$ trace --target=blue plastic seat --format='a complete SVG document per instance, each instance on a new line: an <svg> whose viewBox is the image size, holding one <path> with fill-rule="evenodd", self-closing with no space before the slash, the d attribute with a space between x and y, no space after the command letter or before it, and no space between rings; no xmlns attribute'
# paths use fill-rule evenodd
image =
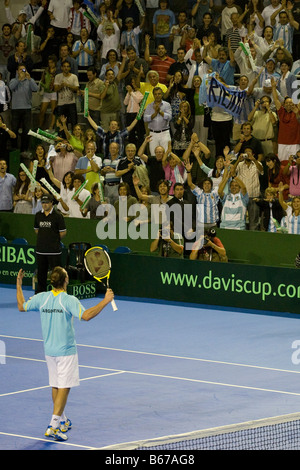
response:
<svg viewBox="0 0 300 470"><path fill-rule="evenodd" d="M15 238L12 242L12 244L17 245L28 245L28 241L24 238Z"/></svg>
<svg viewBox="0 0 300 470"><path fill-rule="evenodd" d="M114 251L114 253L128 254L132 252L130 248L126 246L121 246L117 247Z"/></svg>

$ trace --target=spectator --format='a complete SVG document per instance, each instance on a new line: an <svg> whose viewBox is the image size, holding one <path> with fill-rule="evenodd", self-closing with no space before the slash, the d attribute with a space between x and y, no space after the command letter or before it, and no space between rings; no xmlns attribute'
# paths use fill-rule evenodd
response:
<svg viewBox="0 0 300 470"><path fill-rule="evenodd" d="M165 176L164 170L162 165L162 161L164 156L165 151L162 146L157 146L154 150L154 155L150 155L148 156L145 152L148 145L151 140L151 136L146 136L145 140L140 147L138 151L138 156L146 163L148 171L150 183L150 188L153 193L157 194L157 190L158 184L161 180L164 180ZM168 186L168 192L169 190L169 184Z"/></svg>
<svg viewBox="0 0 300 470"><path fill-rule="evenodd" d="M58 42L59 43L65 41L68 30L69 23L69 19L70 11L73 6L72 0L64 0L64 3L60 0L50 0L48 7L48 12L50 19L50 25L54 27L55 31L55 36Z"/></svg>
<svg viewBox="0 0 300 470"><path fill-rule="evenodd" d="M219 200L218 189L213 189L213 183L210 178L206 178L202 180L201 184L201 188L193 184L191 176L191 172L192 164L186 163L187 181L190 188L193 194L196 198L197 204L196 208L197 210L197 224L198 224L205 229L208 229L217 225L219 219L219 215L218 206Z"/></svg>
<svg viewBox="0 0 300 470"><path fill-rule="evenodd" d="M130 193L133 197L137 197L133 181L133 174L137 171L137 167L141 166L146 174L147 172L146 168L143 162L136 154L136 146L133 144L127 144L125 150L126 157L120 159L117 166L115 175L121 178L121 181L129 186Z"/></svg>
<svg viewBox="0 0 300 470"><path fill-rule="evenodd" d="M69 171L74 172L78 159L75 154L72 146L68 142L67 140L62 140L54 146L49 148L47 159L51 164L55 178L62 182L65 174Z"/></svg>
<svg viewBox="0 0 300 470"><path fill-rule="evenodd" d="M42 56L42 65L47 67L48 63L48 57L54 55L56 58L56 62L57 62L59 54L59 44L57 44L57 41L55 37L55 31L54 27L50 26L49 26L46 31L46 35L42 37L42 41L40 47L40 52Z"/></svg>
<svg viewBox="0 0 300 470"><path fill-rule="evenodd" d="M150 132L151 140L149 144L151 154L154 155L154 149L159 145L163 146L165 150L167 150L169 141L171 140L170 129L170 122L172 117L172 113L170 104L163 100L163 93L160 87L156 86L153 91L154 102L149 104L146 108L144 114L144 120L147 124Z"/></svg>
<svg viewBox="0 0 300 470"><path fill-rule="evenodd" d="M169 227L163 227L165 228L158 231L157 239L153 240L150 246L150 252L152 253L157 252L158 256L164 257L175 258L183 258L184 248L184 241L182 235L179 233L174 232L174 226L171 221Z"/></svg>
<svg viewBox="0 0 300 470"><path fill-rule="evenodd" d="M268 187L277 190L280 183L283 183L284 186L283 195L285 201L289 198L289 183L290 185L288 170L290 165L285 165L280 162L277 155L273 153L270 153L265 156L265 162L267 169L267 177Z"/></svg>
<svg viewBox="0 0 300 470"><path fill-rule="evenodd" d="M228 49L224 47L219 48L218 53L218 59L213 59L208 55L207 50L209 43L207 40L204 40L203 58L211 67L213 71L218 73L219 75L227 85L234 85L235 60L234 57L233 52L231 49L230 39L228 45Z"/></svg>
<svg viewBox="0 0 300 470"><path fill-rule="evenodd" d="M251 124L252 128L252 136L257 139L261 142L262 150L263 154L266 155L274 152L277 148L277 144L276 140L277 134L277 114L271 110L271 98L268 96L263 96L261 100L257 100L253 109L248 116L248 119ZM248 129L246 125L246 138L244 134L244 142L246 142ZM242 151L243 142L240 150Z"/></svg>
<svg viewBox="0 0 300 470"><path fill-rule="evenodd" d="M187 12L185 11L180 11L177 16L178 23L172 26L170 34L169 39L172 45L172 54L173 58L175 58L178 52L178 50L181 46L181 41L184 33L188 28L189 26L187 20Z"/></svg>
<svg viewBox="0 0 300 470"><path fill-rule="evenodd" d="M7 65L7 69L10 74L10 79L16 78L16 74L19 66L21 64L25 65L26 70L29 74L32 72L33 66L33 62L30 56L27 52L25 43L21 40L19 40L16 44L15 49L15 53L10 55L8 58Z"/></svg>
<svg viewBox="0 0 300 470"><path fill-rule="evenodd" d="M120 36L120 30L116 20L113 18L111 10L109 13L109 23L104 18L98 27L97 32L97 36L102 43L101 54L101 65L103 65L108 51L114 49L119 54Z"/></svg>
<svg viewBox="0 0 300 470"><path fill-rule="evenodd" d="M63 126L63 130L66 138L73 149L75 154L78 158L82 156L83 154L84 149L85 145L84 133L81 125L77 123L73 128L71 133L69 130L67 124L67 118L61 114L60 119L60 120Z"/></svg>
<svg viewBox="0 0 300 470"><path fill-rule="evenodd" d="M77 163L75 170L75 175L83 175L88 184L84 187L90 192L94 183L100 182L100 172L102 165L102 159L95 154L96 149L96 145L94 142L90 142L85 145L85 150L86 156L80 157Z"/></svg>
<svg viewBox="0 0 300 470"><path fill-rule="evenodd" d="M111 119L108 128L107 132L103 127L97 125L95 121L94 122L90 115L88 117L88 121L93 129L96 131L96 135L102 139L103 150L103 154L104 158L107 158L109 151L109 146L111 142L115 142L119 144L119 155L123 157L124 155L124 141L128 136L130 132L134 127L137 122L136 118L131 124L131 125L121 131L120 131L119 127L119 123L117 120Z"/></svg>
<svg viewBox="0 0 300 470"><path fill-rule="evenodd" d="M77 123L76 97L79 89L79 84L77 75L71 73L71 67L69 61L66 60L62 62L62 73L58 73L55 77L54 84L54 89L57 93L58 98L57 109L57 115L59 116L64 115L73 128Z"/></svg>
<svg viewBox="0 0 300 470"><path fill-rule="evenodd" d="M289 177L289 195L292 197L300 196L300 150L298 150L295 155L291 155L288 160L287 165L285 165L282 172L284 176ZM284 199L286 200L284 191L285 187L284 186L282 190L282 184L281 187L281 191ZM285 180L285 184L287 183Z"/></svg>
<svg viewBox="0 0 300 470"><path fill-rule="evenodd" d="M70 73L75 75L78 76L78 65L75 59L71 56L71 52L67 44L65 43L61 43L59 49L59 59L57 63L57 73L62 73L63 71L63 63L64 61L68 61L70 65Z"/></svg>
<svg viewBox="0 0 300 470"><path fill-rule="evenodd" d="M169 142L168 148L165 152L162 162L162 164L165 174L165 179L170 181L171 185L169 189L169 194L174 195L175 184L178 183L184 184L186 179L186 174L185 167L183 163L177 155L171 151L171 142Z"/></svg>
<svg viewBox="0 0 300 470"><path fill-rule="evenodd" d="M14 202L14 213L25 214L32 214L32 205L30 191L30 181L24 170L20 167L18 174L16 184L14 188L13 200Z"/></svg>
<svg viewBox="0 0 300 470"><path fill-rule="evenodd" d="M101 98L100 99L101 91L103 88L103 81L99 78L97 78L97 69L94 67L89 67L87 70L87 76L88 80L85 85L88 90L88 111L90 116L92 120L96 122L100 122ZM84 95L84 90L79 91L83 97ZM88 121L88 127L90 125Z"/></svg>
<svg viewBox="0 0 300 470"><path fill-rule="evenodd" d="M126 107L125 121L127 126L130 126L135 119L138 112L140 108L140 104L143 98L142 93L138 89L135 82L135 79L132 79L132 84L125 87L127 92L124 100L124 104ZM139 120L135 126L130 132L127 140L131 143L135 143L139 148L142 143L144 135L144 126L142 120Z"/></svg>
<svg viewBox="0 0 300 470"><path fill-rule="evenodd" d="M7 172L7 162L2 158L0 158L0 211L7 211L11 212L13 209L13 196L14 188L16 184L16 178L14 175Z"/></svg>
<svg viewBox="0 0 300 470"><path fill-rule="evenodd" d="M255 157L254 150L250 146L246 145L244 148L244 154L240 154L234 166L236 174L240 181L242 181L246 188L249 199L248 206L247 204L249 223L249 230L257 230L259 222L259 211L257 206L252 199L260 197L261 190L260 187L260 177L263 173L263 166L261 162Z"/></svg>
<svg viewBox="0 0 300 470"><path fill-rule="evenodd" d="M109 152L106 158L103 159L102 165L101 174L104 178L104 195L106 200L113 206L119 196L118 192L118 188L120 181L120 177L117 177L116 174L118 163L121 157L119 152L120 146L117 142L111 142L109 145Z"/></svg>
<svg viewBox="0 0 300 470"><path fill-rule="evenodd" d="M101 114L101 124L103 128L107 131L108 130L110 121L112 120L120 122L121 100L119 91L118 86L119 86L120 78L124 68L125 64L125 58L124 56L117 77L112 69L107 69L105 75L104 83L101 90L100 97L102 101Z"/></svg>
<svg viewBox="0 0 300 470"><path fill-rule="evenodd" d="M48 174L51 181L50 184L54 185L57 189L60 195L60 198L58 203L57 208L62 214L65 217L69 217L70 213L70 209L69 208L72 203L72 198L74 194L73 179L74 173L70 171L66 173L61 181L60 181L54 177L51 166L48 170Z"/></svg>
<svg viewBox="0 0 300 470"><path fill-rule="evenodd" d="M5 23L2 27L2 33L0 37L0 73L2 73L2 78L5 83L8 78L8 72L7 68L8 58L15 49L15 47L17 40L14 34L12 34L12 28L9 23Z"/></svg>
<svg viewBox="0 0 300 470"><path fill-rule="evenodd" d="M264 198L262 199L258 198L254 198L255 203L257 204L260 209L261 213L261 230L276 233L281 223L282 218L286 215L279 201L275 196L277 190L273 188L268 187L265 191Z"/></svg>
<svg viewBox="0 0 300 470"><path fill-rule="evenodd" d="M297 79L295 75L291 73L291 62L287 60L282 60L280 63L280 78L277 83L277 88L280 94L281 95L285 97L287 96L291 98L292 98L293 94L298 87L297 86L297 82L296 84Z"/></svg>
<svg viewBox="0 0 300 470"><path fill-rule="evenodd" d="M32 93L37 91L38 87L35 81L31 77L24 64L19 64L17 71L17 77L10 80L9 85L12 94L11 111L11 127L15 135L18 135L19 129L22 129L20 149L23 152L28 150L29 142L29 138L28 133L31 128L31 120L32 116L31 112L32 106Z"/></svg>
<svg viewBox="0 0 300 470"><path fill-rule="evenodd" d="M291 203L284 200L282 192L283 192L283 186L284 185L280 184L278 190L279 188L279 201L283 209L287 214L282 218L281 223L281 227L286 230L288 234L295 234L300 235L300 197L298 196L293 197Z"/></svg>
<svg viewBox="0 0 300 470"><path fill-rule="evenodd" d="M168 8L168 0L159 0L159 6L158 10L154 13L153 20L153 37L155 40L155 46L158 50L158 46L161 45L165 46L167 54L171 54L170 40L171 30L175 23L175 16L173 11Z"/></svg>
<svg viewBox="0 0 300 470"><path fill-rule="evenodd" d="M218 192L222 203L222 208L220 228L239 230L246 230L246 215L249 199L245 184L238 178L236 177L230 181L230 192L227 194L224 193L224 189L231 177L230 167L227 167L224 172L222 181L219 186Z"/></svg>
<svg viewBox="0 0 300 470"><path fill-rule="evenodd" d="M101 67L99 77L101 80L105 79L105 75L108 70L113 70L116 76L118 75L121 63L119 61L117 52L113 49L108 50L108 51L106 55L105 62Z"/></svg>
<svg viewBox="0 0 300 470"><path fill-rule="evenodd" d="M45 115L50 103L51 110L51 114L49 124L49 129L53 130L55 125L55 120L56 118L54 113L57 103L57 93L54 89L55 74L57 73L56 66L57 61L56 56L53 55L48 57L48 66L44 70L41 77L40 84L41 89L42 87L43 93L42 100L40 108L39 121L39 126L42 130L44 125L45 119Z"/></svg>
<svg viewBox="0 0 300 470"><path fill-rule="evenodd" d="M73 182L74 194L72 198L71 196L70 204L68 205L69 213L69 217L76 218L83 218L84 216L81 210L81 206L85 201L91 194L88 190L84 188L75 196L76 193L83 183L84 183L85 179L83 175L78 174L74 174L73 177ZM86 218L90 218L90 214L86 214L88 215L85 215Z"/></svg>
<svg viewBox="0 0 300 470"><path fill-rule="evenodd" d="M281 4L279 9L274 12L271 16L271 24L274 29L274 40L283 39L283 45L291 54L293 50L293 37L294 29L299 30L299 22L295 21L289 10L286 10L286 0L283 0ZM278 22L275 21L278 14Z"/></svg>
<svg viewBox="0 0 300 470"><path fill-rule="evenodd" d="M118 192L119 196L114 205L115 212L117 220L121 221L128 222L134 219L134 216L129 215L129 210L131 206L137 204L137 198L131 195L129 185L125 182L121 182L118 187Z"/></svg>
<svg viewBox="0 0 300 470"><path fill-rule="evenodd" d="M78 67L82 70L94 65L94 60L96 52L96 48L95 44L93 40L89 38L89 34L87 28L85 27L80 30L80 39L76 41L73 46L72 53L72 57L76 60Z"/></svg>
<svg viewBox="0 0 300 470"><path fill-rule="evenodd" d="M81 31L86 28L87 32L90 33L91 27L89 19L83 14L85 10L81 6L82 3L81 0L73 0L73 5L69 13L68 28L68 32L72 34L75 41L79 40L81 36Z"/></svg>
<svg viewBox="0 0 300 470"><path fill-rule="evenodd" d="M250 122L244 122L241 127L241 137L239 141L236 145L234 149L234 153L241 153L239 154L245 153L246 147L251 147L255 156L258 160L262 162L264 154L262 145L261 141L253 136L253 130L252 126Z"/></svg>
<svg viewBox="0 0 300 470"><path fill-rule="evenodd" d="M0 114L0 147L2 151L1 154L1 160L4 159L9 163L9 143L10 139L16 139L16 134L10 129L8 127L4 122L2 117Z"/></svg>
<svg viewBox="0 0 300 470"><path fill-rule="evenodd" d="M138 75L140 80L141 78L145 78L146 74L148 73L149 67L147 63L144 59L137 56L136 50L134 46L131 45L126 48L127 58L128 59L125 64L124 70L120 78L125 81L125 85L131 85L133 78L137 84Z"/></svg>
<svg viewBox="0 0 300 470"><path fill-rule="evenodd" d="M228 258L226 253L226 249L221 241L216 235L216 230L213 228L206 230L204 238L199 238L195 243L192 248L191 255L188 257L192 260L196 260L218 262L228 262Z"/></svg>
<svg viewBox="0 0 300 470"><path fill-rule="evenodd" d="M191 113L191 109L190 105L188 101L182 101L179 106L179 112L178 116L174 120L175 132L173 136L173 148L179 157L182 158L183 154L190 144L194 126L194 117Z"/></svg>
<svg viewBox="0 0 300 470"><path fill-rule="evenodd" d="M278 137L278 156L281 161L288 160L290 155L295 155L300 147L300 132L299 109L297 105L295 105L290 97L286 97L282 104L279 100L276 88L276 83L274 79L271 80L273 99L277 110L279 122Z"/></svg>
<svg viewBox="0 0 300 470"><path fill-rule="evenodd" d="M126 30L123 30L121 34L120 44L121 48L127 50L128 46L134 47L134 48L136 52L137 56L139 56L139 48L140 36L144 26L145 20L145 16L143 16L141 22L138 26L134 27L134 19L131 17L126 18L125 21L125 26Z"/></svg>
<svg viewBox="0 0 300 470"><path fill-rule="evenodd" d="M164 44L158 44L156 48L156 55L152 56L150 55L150 51L149 47L150 43L150 38L147 34L145 37L145 54L144 56L146 61L151 69L156 71L159 75L159 80L162 84L167 85L167 76L170 66L176 61L168 55L167 50Z"/></svg>
<svg viewBox="0 0 300 470"><path fill-rule="evenodd" d="M100 192L99 183L94 183L91 189L91 191L92 197L89 199L87 204L82 211L83 216L86 217L89 212L90 218L91 219L101 219L104 217L102 216L97 215L97 210L99 206L103 204L103 201L100 195Z"/></svg>
<svg viewBox="0 0 300 470"><path fill-rule="evenodd" d="M147 90L149 93L146 103L146 107L151 103L154 101L154 97L153 92L154 88L158 87L163 91L161 92L166 93L167 89L167 86L162 83L159 82L159 75L157 71L151 70L147 73L145 82L140 82L140 79L143 72L142 67L141 67L140 71L137 77L137 81L136 83L137 87L141 92L144 95Z"/></svg>

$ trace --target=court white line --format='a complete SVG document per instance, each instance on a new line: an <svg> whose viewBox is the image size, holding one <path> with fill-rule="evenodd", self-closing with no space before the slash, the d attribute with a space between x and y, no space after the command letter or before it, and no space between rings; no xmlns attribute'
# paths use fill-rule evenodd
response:
<svg viewBox="0 0 300 470"><path fill-rule="evenodd" d="M36 441L40 441L49 443L53 443L59 445L64 445L74 447L91 450L97 450L97 448L90 446L86 446L78 444L74 444L67 442L56 441L48 439L39 438L31 436L15 434L3 432L0 432L0 435L14 437L32 440Z"/></svg>
<svg viewBox="0 0 300 470"><path fill-rule="evenodd" d="M220 386L234 388L250 390L264 392L273 393L296 396L300 396L300 391L299 393L280 390L269 389L265 388L234 384L196 379L182 377L151 373L135 371L114 369L95 366L79 365L79 367L84 368L100 370L104 370L111 371L111 374L103 374L98 376L88 377L84 379L80 379L80 381L93 379L98 378L104 378L108 376L116 375L125 373L135 375L139 375L160 378L183 381L204 384ZM30 389L13 392L10 392L6 394L1 394L0 397L37 390L40 388L48 388L48 386L41 387ZM8 357L26 360L27 358L10 356Z"/></svg>
<svg viewBox="0 0 300 470"><path fill-rule="evenodd" d="M107 350L136 354L154 356L161 357L178 359L191 361L195 361L207 363L218 364L233 366L265 370L282 372L294 374L300 374L300 369L299 371L262 366L247 364L232 362L215 360L199 358L184 356L170 355L161 353L157 353L141 351L132 350L116 348L99 346L93 345L88 345L77 343L77 347L83 347L87 348ZM42 342L44 340L22 337L11 336L5 335L0 335L0 337L4 337L12 339L17 339Z"/></svg>

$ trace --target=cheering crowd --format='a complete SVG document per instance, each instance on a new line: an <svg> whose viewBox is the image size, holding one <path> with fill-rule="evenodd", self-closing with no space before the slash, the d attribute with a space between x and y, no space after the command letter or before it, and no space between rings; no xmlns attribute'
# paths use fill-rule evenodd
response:
<svg viewBox="0 0 300 470"><path fill-rule="evenodd" d="M108 220L112 209L118 219L124 215L119 206L125 201L127 211L125 219L139 226L150 222L153 206L180 207L182 232L176 233L174 215L169 220L171 229L167 238L160 230L150 249L163 255L207 259L213 253L218 261L226 261L226 252L216 234L216 227L239 230L256 230L300 234L300 0L236 0L144 0L41 0L31 0L14 16L10 0L5 0L6 19L0 39L0 149L0 210L35 214L42 209L41 197L52 187L57 209L65 217L89 218ZM191 251L185 251L186 236L199 223L205 227L205 239L197 242ZM18 148L25 163L14 176L10 171L10 152ZM188 222L183 216L186 204L193 209ZM39 96L38 117L33 114L33 101ZM47 133L36 137L37 127ZM34 175L36 183L32 182L28 172ZM39 122L33 127L34 117Z"/></svg>

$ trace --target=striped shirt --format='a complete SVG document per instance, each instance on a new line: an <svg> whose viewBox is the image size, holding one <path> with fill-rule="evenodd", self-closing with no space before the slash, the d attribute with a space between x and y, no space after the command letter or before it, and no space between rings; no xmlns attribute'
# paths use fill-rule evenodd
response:
<svg viewBox="0 0 300 470"><path fill-rule="evenodd" d="M253 161L249 166L244 162L240 162L237 166L236 171L238 177L242 180L246 187L247 191L249 197L260 197L260 183L259 176L263 174L263 166L260 172Z"/></svg>
<svg viewBox="0 0 300 470"><path fill-rule="evenodd" d="M52 290L51 292L43 292L33 296L23 305L25 311L39 311L41 320L42 332L44 343L45 356L66 356L73 355L77 352L73 322L74 317L81 319L85 309L76 297L68 294L64 291L58 292Z"/></svg>
<svg viewBox="0 0 300 470"><path fill-rule="evenodd" d="M273 27L273 37L274 41L278 40L279 39L283 39L285 49L286 48L291 54L292 52L293 39L294 29L289 23L285 25L278 24Z"/></svg>
<svg viewBox="0 0 300 470"><path fill-rule="evenodd" d="M197 213L198 223L206 223L211 224L215 223L219 220L218 203L220 199L218 193L217 189L213 190L208 193L205 192L197 186L191 192L196 196L197 202Z"/></svg>
<svg viewBox="0 0 300 470"><path fill-rule="evenodd" d="M288 233L291 234L300 234L300 215L296 216L293 214L293 210L291 206L288 206L286 210L286 214L287 214L281 221L281 226L287 228Z"/></svg>
<svg viewBox="0 0 300 470"><path fill-rule="evenodd" d="M121 34L121 38L120 43L124 48L125 49L129 46L133 46L135 47L137 56L139 56L139 37L141 33L142 30L141 30L140 26L136 27L130 31L123 31Z"/></svg>
<svg viewBox="0 0 300 470"><path fill-rule="evenodd" d="M161 59L157 56L153 56L152 59L151 66L151 70L152 70L156 71L159 75L159 82L166 85L168 84L166 77L168 73L170 66L176 61L172 58L167 56L165 59Z"/></svg>
<svg viewBox="0 0 300 470"><path fill-rule="evenodd" d="M222 199L223 208L221 215L221 221L220 228L242 230L246 230L246 215L247 207L249 200L248 194L243 195L242 193L234 194L230 193Z"/></svg>
<svg viewBox="0 0 300 470"><path fill-rule="evenodd" d="M92 66L94 63L94 57L85 51L81 50L75 59L78 65L78 66L85 67ZM72 50L75 52L80 50L81 45L85 48L89 49L91 51L96 52L96 47L94 41L90 39L89 39L84 43L83 44L81 40L76 41L73 46Z"/></svg>

